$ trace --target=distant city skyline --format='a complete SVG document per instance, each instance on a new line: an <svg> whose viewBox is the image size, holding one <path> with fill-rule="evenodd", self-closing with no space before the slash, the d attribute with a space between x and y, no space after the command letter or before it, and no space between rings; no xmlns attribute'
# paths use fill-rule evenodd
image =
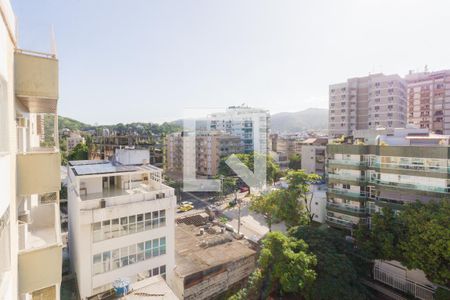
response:
<svg viewBox="0 0 450 300"><path fill-rule="evenodd" d="M328 85L371 73L398 74L403 77L410 70L422 71L426 64L430 70L449 69L448 60L450 44L443 36L450 23L446 15L450 5L444 1L429 2L423 1L316 1L312 2L288 1L232 1L220 2L198 1L131 1L126 3L117 1L34 1L14 0L13 5L18 21L19 48L50 51L52 25L55 31L57 51L60 62L60 87L59 114L91 124L105 124L137 122L164 122L182 118L184 108L225 107L245 103L250 106L268 109L271 113L300 111L311 107L328 108Z"/></svg>

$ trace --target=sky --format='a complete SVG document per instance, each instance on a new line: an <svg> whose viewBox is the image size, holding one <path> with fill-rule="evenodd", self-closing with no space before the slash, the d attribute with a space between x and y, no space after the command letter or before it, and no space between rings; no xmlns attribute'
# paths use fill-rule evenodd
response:
<svg viewBox="0 0 450 300"><path fill-rule="evenodd" d="M288 111L298 111L311 107L328 107L328 84L344 82L348 78L376 73L405 75L410 70L422 71L427 64L429 70L450 69L450 41L448 37L450 25L450 1L384 0L297 1L229 0L126 0L11 0L17 18L19 48L50 52L52 27L56 38L57 52L60 64L60 94L58 114L92 124L106 124L134 122L160 122L176 120L184 116L187 109L218 109L241 104L269 109L273 113Z"/></svg>

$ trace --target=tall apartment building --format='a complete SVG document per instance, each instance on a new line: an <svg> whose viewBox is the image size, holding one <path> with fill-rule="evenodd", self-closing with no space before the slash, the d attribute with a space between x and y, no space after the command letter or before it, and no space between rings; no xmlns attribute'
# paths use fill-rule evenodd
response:
<svg viewBox="0 0 450 300"><path fill-rule="evenodd" d="M327 175L328 179L327 212L326 221L329 226L351 232L358 224L365 226L370 225L370 216L373 212L380 211L383 207L388 206L395 210L401 210L404 204L411 203L417 201L427 202L433 200L439 201L448 196L450 191L450 136L429 134L427 129L405 128L407 129L385 129L374 131L367 131L354 132L354 137L343 144L329 144L327 148L328 162ZM411 271L405 272L406 268L399 266L394 262L387 264L378 261L374 269L375 279L416 296L421 295L421 299L433 299L433 290L428 287L432 284L425 279L422 272Z"/></svg>
<svg viewBox="0 0 450 300"><path fill-rule="evenodd" d="M268 143L270 128L270 115L269 111L242 105L243 106L232 106L227 108L225 112L212 114L207 117L207 126L208 130L227 132L232 135L240 137L245 152L249 153L254 151L259 153L266 154L268 150Z"/></svg>
<svg viewBox="0 0 450 300"><path fill-rule="evenodd" d="M191 162L196 171L196 174L206 176L214 176L218 174L219 163L221 158L229 155L243 152L243 147L240 138L226 133L215 131L204 131L195 133L195 156L192 152L192 155L196 160ZM185 164L184 155L194 150L194 148L190 149L184 149L184 141L188 138L193 137L192 133L186 132L180 132L167 135L166 140L166 169L169 173L181 175Z"/></svg>
<svg viewBox="0 0 450 300"><path fill-rule="evenodd" d="M61 282L62 252L59 206L60 172L60 155L58 151L57 103L58 95L58 61L56 55L22 50L18 48L15 32L15 17L9 2L5 0L0 0L0 74L0 299L59 299L59 291Z"/></svg>
<svg viewBox="0 0 450 300"><path fill-rule="evenodd" d="M405 76L408 90L408 123L417 125L420 128L427 128L436 133L441 134L450 134L450 70L443 70L441 71L432 72L410 73Z"/></svg>
<svg viewBox="0 0 450 300"><path fill-rule="evenodd" d="M350 136L353 130L368 129L375 129L380 127L391 128L400 128L405 127L407 118L406 111L407 106L406 89L406 85L403 79L397 75L384 75L380 73L358 78L352 78L343 83L329 85L329 137Z"/></svg>
<svg viewBox="0 0 450 300"><path fill-rule="evenodd" d="M69 161L68 172L69 246L71 261L77 280L81 299L104 293L112 289L115 280L126 279L133 283L157 275L162 275L170 282L175 262L174 247L176 198L173 189L162 183L162 170L148 164L149 155L147 150L139 150L117 149L113 162L101 160Z"/></svg>

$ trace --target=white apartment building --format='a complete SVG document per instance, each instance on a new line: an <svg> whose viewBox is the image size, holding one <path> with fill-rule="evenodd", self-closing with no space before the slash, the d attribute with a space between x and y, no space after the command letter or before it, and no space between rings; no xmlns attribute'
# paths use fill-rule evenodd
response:
<svg viewBox="0 0 450 300"><path fill-rule="evenodd" d="M407 118L407 108L406 85L404 80L399 75L384 75L382 73L356 78L352 78L343 83L333 84L329 86L329 137L350 136L353 130L368 129L375 129L380 127L393 128L398 128L405 127Z"/></svg>
<svg viewBox="0 0 450 300"><path fill-rule="evenodd" d="M58 94L58 62L55 55L22 50L18 48L15 32L15 16L8 0L0 0L0 12L2 17L0 21L0 299L59 299L61 279L62 257L62 249L59 208L60 172L59 174L60 156L58 150L57 104Z"/></svg>
<svg viewBox="0 0 450 300"><path fill-rule="evenodd" d="M263 154L267 154L268 148L268 143L270 128L270 115L269 111L257 108L253 108L243 105L241 106L232 106L227 108L225 112L212 114L207 117L207 126L208 130L214 130L223 131L231 134L232 135L240 137L245 152L249 153L254 151Z"/></svg>
<svg viewBox="0 0 450 300"><path fill-rule="evenodd" d="M116 149L114 162L101 160L69 161L68 172L69 249L73 270L76 274L81 300L110 290L113 286L113 282L119 279L127 279L132 283L160 274L170 282L175 262L174 247L176 199L173 189L162 184L162 170L148 164L149 152L145 150Z"/></svg>
<svg viewBox="0 0 450 300"><path fill-rule="evenodd" d="M408 90L408 124L413 124L420 128L426 128L438 134L450 134L450 70L441 70L443 71L413 73L411 72L405 76Z"/></svg>

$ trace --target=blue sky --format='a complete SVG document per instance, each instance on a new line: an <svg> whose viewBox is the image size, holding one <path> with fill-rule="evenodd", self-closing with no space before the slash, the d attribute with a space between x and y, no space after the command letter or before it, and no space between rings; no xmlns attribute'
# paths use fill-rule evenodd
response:
<svg viewBox="0 0 450 300"><path fill-rule="evenodd" d="M26 49L49 51L51 26L54 27L60 64L60 91L59 114L90 123L106 124L137 121L152 122L170 121L182 117L184 108L219 108L243 103L268 109L273 113L284 111L297 111L312 107L328 107L328 84L343 81L347 78L375 72L406 74L410 69L421 71L426 64L432 71L449 68L450 41L448 37L450 4L445 1L384 1L345 0L339 1L275 1L153 0L38 0L11 0L18 19L19 46Z"/></svg>

